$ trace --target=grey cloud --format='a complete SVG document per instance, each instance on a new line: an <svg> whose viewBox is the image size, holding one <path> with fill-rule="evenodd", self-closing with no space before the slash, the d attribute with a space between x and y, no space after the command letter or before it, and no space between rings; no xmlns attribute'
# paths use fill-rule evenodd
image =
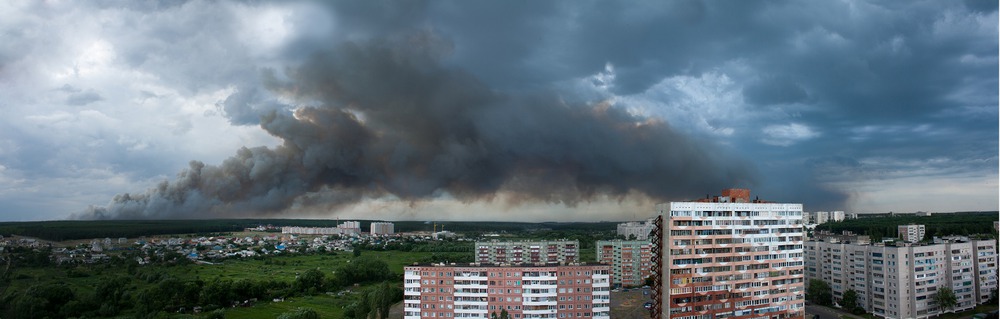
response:
<svg viewBox="0 0 1000 319"><path fill-rule="evenodd" d="M603 194L621 198L633 190L661 199L692 196L692 190L715 189L736 183L754 183L754 170L745 162L720 157L710 142L691 140L656 119L635 116L606 104L593 106L566 104L548 93L514 95L497 92L464 71L435 63L441 48L450 44L432 35L419 33L368 42L347 42L330 52L319 53L303 65L287 70L287 81L268 76L265 82L271 90L312 106L302 106L293 113L273 112L263 118L261 127L285 141L278 148L245 148L218 167L194 162L176 178L144 193L119 195L105 207L94 207L78 216L84 218L146 218L232 216L238 214L268 215L317 200L331 207L355 203L362 194L375 196L392 195L406 201L428 200L445 193L463 201L491 200L499 192L514 194L513 201L538 201L574 205ZM344 192L345 196L315 195L324 190Z"/></svg>
<svg viewBox="0 0 1000 319"><path fill-rule="evenodd" d="M804 89L790 79L786 78L779 78L775 79L764 79L751 83L743 89L744 98L749 102L758 105L765 105L799 103L807 101L808 95Z"/></svg>
<svg viewBox="0 0 1000 319"><path fill-rule="evenodd" d="M262 116L274 111L288 108L289 107L277 101L261 88L254 85L245 85L237 88L235 92L230 95L223 101L216 104L218 108L223 111L232 124L239 125L258 125Z"/></svg>
<svg viewBox="0 0 1000 319"><path fill-rule="evenodd" d="M96 92L91 90L80 92L70 94L66 99L66 103L69 105L73 105L77 106L86 105L95 102L103 100L102 96Z"/></svg>

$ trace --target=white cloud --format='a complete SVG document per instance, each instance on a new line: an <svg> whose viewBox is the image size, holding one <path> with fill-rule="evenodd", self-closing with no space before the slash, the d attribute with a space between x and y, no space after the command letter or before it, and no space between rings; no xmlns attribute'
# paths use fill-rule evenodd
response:
<svg viewBox="0 0 1000 319"><path fill-rule="evenodd" d="M789 123L791 124L779 125L770 125L765 127L762 131L765 136L761 141L763 143L778 146L789 146L804 141L820 136L820 134L809 127L805 125L797 123Z"/></svg>
<svg viewBox="0 0 1000 319"><path fill-rule="evenodd" d="M0 160L6 168L1 177L7 186L0 198L0 207L13 212L33 202L45 202L44 214L30 217L36 219L60 218L94 204L101 204L115 194L142 190L174 174L192 159L217 164L243 146L274 146L278 141L256 126L232 126L224 115L216 112L216 104L233 92L233 86L257 75L259 66L249 54L274 49L283 45L282 30L257 30L263 33L242 43L234 33L240 28L228 27L254 10L229 10L244 4L197 2L149 10L132 7L100 7L92 3L60 3L6 2L0 5L0 33L6 34L0 52L4 60L0 70L0 134L5 136L0 145ZM263 49L246 49L258 38ZM59 193L60 199L41 199Z"/></svg>

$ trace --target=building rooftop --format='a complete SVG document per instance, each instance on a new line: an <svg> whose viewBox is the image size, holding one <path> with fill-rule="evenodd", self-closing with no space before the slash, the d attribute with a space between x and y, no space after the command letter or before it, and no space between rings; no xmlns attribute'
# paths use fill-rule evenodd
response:
<svg viewBox="0 0 1000 319"><path fill-rule="evenodd" d="M721 195L711 197L707 194L705 198L691 200L691 202L701 202L724 203L774 203L770 201L761 200L757 198L750 200L750 189L730 188L722 190Z"/></svg>

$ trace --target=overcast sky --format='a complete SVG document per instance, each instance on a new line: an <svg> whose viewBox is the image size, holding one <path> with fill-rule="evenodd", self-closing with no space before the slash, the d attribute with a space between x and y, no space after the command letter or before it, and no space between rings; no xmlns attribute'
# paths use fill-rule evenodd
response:
<svg viewBox="0 0 1000 319"><path fill-rule="evenodd" d="M699 198L730 186L748 188L763 200L803 203L806 211L888 212L998 210L998 21L996 0L936 1L353 1L349 2L119 1L2 1L0 11L0 220L44 220L70 218L186 218L264 216L323 218L580 221L641 219L650 216L656 202Z"/></svg>

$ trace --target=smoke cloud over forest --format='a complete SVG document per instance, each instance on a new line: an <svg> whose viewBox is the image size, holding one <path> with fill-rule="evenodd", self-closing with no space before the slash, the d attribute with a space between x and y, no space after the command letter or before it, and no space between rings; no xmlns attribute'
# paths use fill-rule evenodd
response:
<svg viewBox="0 0 1000 319"><path fill-rule="evenodd" d="M680 199L734 185L751 185L755 179L754 169L746 162L725 155L714 144L681 134L661 119L632 113L608 103L584 103L556 89L508 92L493 89L467 71L441 62L452 52L452 44L428 31L371 40L346 41L283 70L265 70L260 74L267 89L290 105L260 114L260 127L283 142L277 147L244 147L218 165L194 160L174 178L144 192L117 195L105 206L94 206L74 217L84 219L128 218L139 219L275 216L294 208L313 207L335 210L367 199L388 198L409 203L448 197L465 203L502 200L514 205L529 202L574 205L601 197L622 198L634 192L659 200ZM226 111L231 117L253 113L242 103L227 100Z"/></svg>

